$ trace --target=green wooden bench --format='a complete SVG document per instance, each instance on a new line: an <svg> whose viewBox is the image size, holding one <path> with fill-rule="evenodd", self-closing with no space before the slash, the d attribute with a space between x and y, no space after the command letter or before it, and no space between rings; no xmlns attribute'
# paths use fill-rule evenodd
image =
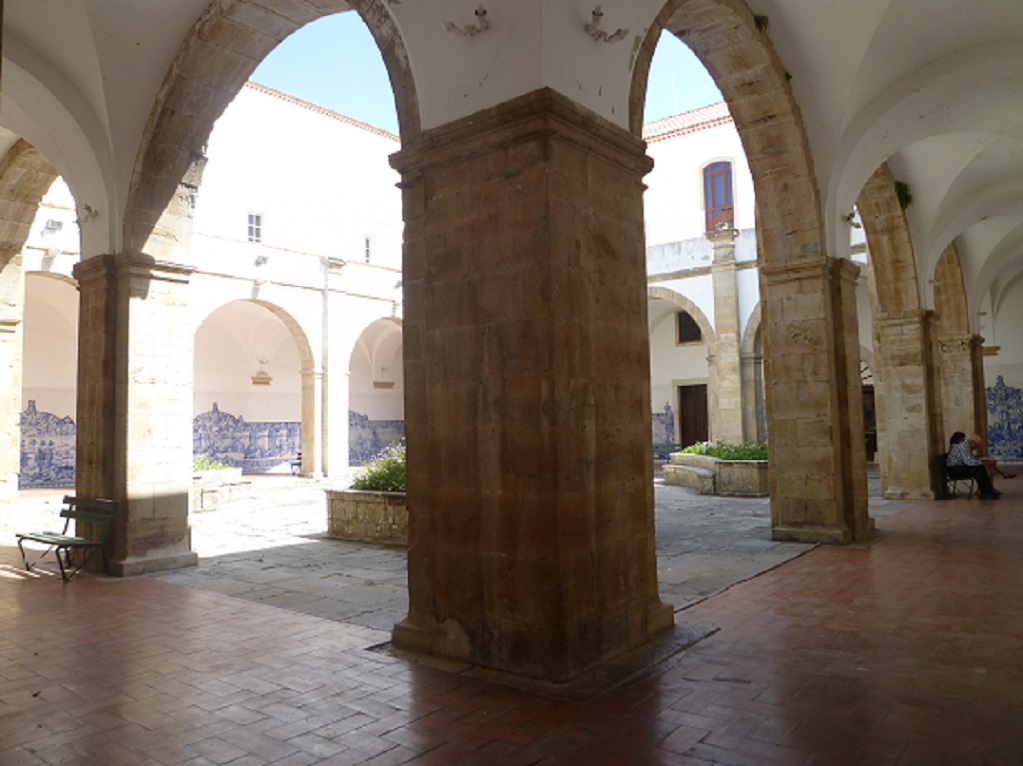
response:
<svg viewBox="0 0 1023 766"><path fill-rule="evenodd" d="M119 504L115 500L64 496L64 506L59 515L65 519L63 532L44 532L15 533L26 570L31 571L50 551L54 550L64 582L69 582L88 562L98 550L101 554L105 573L109 575L110 571L106 548L106 541L112 529ZM68 534L71 521L91 524L97 539ZM27 540L48 546L34 561L30 563L23 544ZM72 560L71 551L78 551L76 564Z"/></svg>

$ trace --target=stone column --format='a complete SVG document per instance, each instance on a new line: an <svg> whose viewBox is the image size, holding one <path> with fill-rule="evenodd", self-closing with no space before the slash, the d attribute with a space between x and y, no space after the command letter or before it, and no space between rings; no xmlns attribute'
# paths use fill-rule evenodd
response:
<svg viewBox="0 0 1023 766"><path fill-rule="evenodd" d="M886 498L934 498L938 489L933 464L933 456L943 451L937 385L932 354L931 330L933 321L932 311L910 310L897 313L879 313L873 319L877 340L875 351L875 364L881 389L878 393L884 406L877 411L883 419L884 438L881 453L882 490Z"/></svg>
<svg viewBox="0 0 1023 766"><path fill-rule="evenodd" d="M574 679L612 658L643 647L654 633L672 626L673 612L658 597L654 536L651 425L641 177L652 167L640 141L546 88L424 134L393 157L402 177L405 223L405 362L409 529L409 615L393 631L394 646L558 683Z"/></svg>
<svg viewBox="0 0 1023 766"><path fill-rule="evenodd" d="M76 492L81 495L113 498L122 504L111 547L111 565L115 575L132 575L197 564L197 555L191 551L189 513L192 452L192 381L193 339L187 300L191 267L157 261L147 255L96 255L78 264L73 272L80 285L77 428Z"/></svg>
<svg viewBox="0 0 1023 766"><path fill-rule="evenodd" d="M744 441L764 440L764 430L761 421L763 402L763 358L761 354L749 352L741 354L740 361L742 368L743 426Z"/></svg>
<svg viewBox="0 0 1023 766"><path fill-rule="evenodd" d="M715 339L710 357L710 429L712 439L740 444L746 440L743 427L744 413L740 351L739 313L735 255L735 241L739 232L733 228L705 233L713 247L712 280L714 300Z"/></svg>
<svg viewBox="0 0 1023 766"><path fill-rule="evenodd" d="M318 370L302 370L302 396L301 400L302 418L302 475L319 479L323 474L323 431L325 423L323 416L323 372Z"/></svg>
<svg viewBox="0 0 1023 766"><path fill-rule="evenodd" d="M764 314L765 379L769 427L770 490L774 541L843 543L867 538L873 529L867 512L866 477L855 287L858 268L850 262L821 255L803 255L785 262L760 266Z"/></svg>
<svg viewBox="0 0 1023 766"><path fill-rule="evenodd" d="M943 452L947 450L949 436L955 431L962 431L968 435L976 433L986 437L987 415L983 361L983 338L977 335L961 334L941 336L937 342L940 365L940 385L945 435Z"/></svg>
<svg viewBox="0 0 1023 766"><path fill-rule="evenodd" d="M332 328L331 319L341 320L345 316L344 309L345 296L340 293L343 259L326 259L325 326L324 330L323 433L323 471L327 476L337 478L345 476L349 466L349 408L350 352L348 334L342 331L337 323Z"/></svg>
<svg viewBox="0 0 1023 766"><path fill-rule="evenodd" d="M22 407L22 393L24 281L21 253L5 252L0 248L0 501L10 499L17 495L20 469L20 433L19 420Z"/></svg>

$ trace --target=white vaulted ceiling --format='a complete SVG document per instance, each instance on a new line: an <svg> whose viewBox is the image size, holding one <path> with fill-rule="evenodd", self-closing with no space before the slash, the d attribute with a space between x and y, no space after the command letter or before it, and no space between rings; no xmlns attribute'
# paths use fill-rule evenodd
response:
<svg viewBox="0 0 1023 766"><path fill-rule="evenodd" d="M819 190L829 252L840 257L849 248L845 221L862 187L881 162L888 162L896 179L908 183L914 199L907 212L925 305L932 301L927 281L942 250L954 240L960 253L973 312L985 300L996 304L1002 288L1023 269L1023 2L1005 0L747 0L751 12L768 20L766 33L786 71L805 126ZM192 29L210 7L228 9L234 24L276 28L265 20L277 13L315 18L323 4L305 0L49 0L7 0L4 19L2 128L38 147L66 179L79 202L102 212L87 250L113 252L123 245L122 218L146 129L175 59ZM487 0L489 30L473 37L452 34L444 22L468 25L479 2L463 0L367 0L356 5L391 18L390 34L400 34L415 88L421 127L431 128L540 87L551 87L623 127L628 125L630 84L639 40L654 25L657 15L685 5L687 0L607 0L602 4L607 30L628 29L621 43L598 42L581 31L595 5L587 0Z"/></svg>

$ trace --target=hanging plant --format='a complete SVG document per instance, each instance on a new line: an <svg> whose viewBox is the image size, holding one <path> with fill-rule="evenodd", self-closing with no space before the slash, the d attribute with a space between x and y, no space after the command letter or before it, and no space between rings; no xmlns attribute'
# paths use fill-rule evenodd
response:
<svg viewBox="0 0 1023 766"><path fill-rule="evenodd" d="M895 191L899 202L902 209L905 210L909 207L913 199L909 185L900 181L895 181Z"/></svg>

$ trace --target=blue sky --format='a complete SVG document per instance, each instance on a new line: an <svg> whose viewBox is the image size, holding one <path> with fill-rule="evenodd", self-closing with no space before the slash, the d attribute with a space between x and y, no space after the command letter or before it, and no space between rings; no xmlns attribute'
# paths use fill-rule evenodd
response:
<svg viewBox="0 0 1023 766"><path fill-rule="evenodd" d="M390 84L378 51L367 29L355 13L345 13L327 17L299 30L279 45L252 75L253 80L393 132L397 132L397 124ZM662 37L654 57L649 78L645 119L651 121L719 101L721 96L705 69L686 46L672 37Z"/></svg>

